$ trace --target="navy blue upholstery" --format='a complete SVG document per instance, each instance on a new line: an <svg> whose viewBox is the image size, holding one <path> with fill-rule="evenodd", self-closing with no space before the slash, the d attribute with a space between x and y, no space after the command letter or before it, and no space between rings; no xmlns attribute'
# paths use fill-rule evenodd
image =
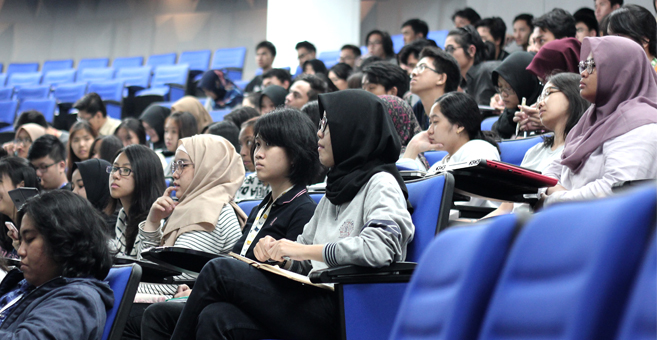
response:
<svg viewBox="0 0 657 340"><path fill-rule="evenodd" d="M142 275L142 271L140 266L136 264L128 264L130 265L113 266L105 280L109 283L114 295L114 304L112 309L107 312L106 324L103 333L102 340L116 340L121 339L124 327L126 322Z"/></svg>

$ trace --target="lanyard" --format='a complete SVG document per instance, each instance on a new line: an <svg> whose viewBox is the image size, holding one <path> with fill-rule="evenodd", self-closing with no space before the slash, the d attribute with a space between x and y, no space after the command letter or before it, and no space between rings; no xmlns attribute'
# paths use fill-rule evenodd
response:
<svg viewBox="0 0 657 340"><path fill-rule="evenodd" d="M268 217L272 207L275 201L294 187L290 187L274 199L270 199L270 201L264 207L260 209L249 232L241 250L239 254L244 257L251 244L258 234L263 227Z"/></svg>

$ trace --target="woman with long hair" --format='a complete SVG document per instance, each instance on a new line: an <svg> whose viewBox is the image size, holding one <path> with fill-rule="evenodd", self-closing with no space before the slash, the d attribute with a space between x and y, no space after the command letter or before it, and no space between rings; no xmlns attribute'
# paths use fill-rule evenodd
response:
<svg viewBox="0 0 657 340"><path fill-rule="evenodd" d="M83 161L88 159L92 156L94 139L96 138L96 134L89 123L85 121L79 121L74 124L69 131L67 167L67 178L69 182L72 182L72 174L77 168L77 162Z"/></svg>

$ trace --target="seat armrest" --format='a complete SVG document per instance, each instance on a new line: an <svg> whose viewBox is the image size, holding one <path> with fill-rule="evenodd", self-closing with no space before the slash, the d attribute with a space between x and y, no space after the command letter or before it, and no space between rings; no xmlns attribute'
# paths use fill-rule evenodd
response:
<svg viewBox="0 0 657 340"><path fill-rule="evenodd" d="M413 262L396 262L389 266L378 268L365 267L353 265L338 266L314 271L309 275L310 281L314 283L366 283L389 282L408 282L417 264Z"/></svg>

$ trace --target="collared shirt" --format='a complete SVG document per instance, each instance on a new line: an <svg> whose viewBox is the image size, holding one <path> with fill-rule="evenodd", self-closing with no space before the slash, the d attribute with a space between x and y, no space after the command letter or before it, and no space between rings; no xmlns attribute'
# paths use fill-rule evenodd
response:
<svg viewBox="0 0 657 340"><path fill-rule="evenodd" d="M464 88L466 93L474 98L478 105L490 105L490 99L495 95L496 91L495 86L492 81L492 73L494 69L498 67L501 63L500 61L486 61L472 66L466 74L466 79L467 86Z"/></svg>
<svg viewBox="0 0 657 340"><path fill-rule="evenodd" d="M107 116L107 120L99 130L99 135L113 135L118 126L121 124L121 121Z"/></svg>

